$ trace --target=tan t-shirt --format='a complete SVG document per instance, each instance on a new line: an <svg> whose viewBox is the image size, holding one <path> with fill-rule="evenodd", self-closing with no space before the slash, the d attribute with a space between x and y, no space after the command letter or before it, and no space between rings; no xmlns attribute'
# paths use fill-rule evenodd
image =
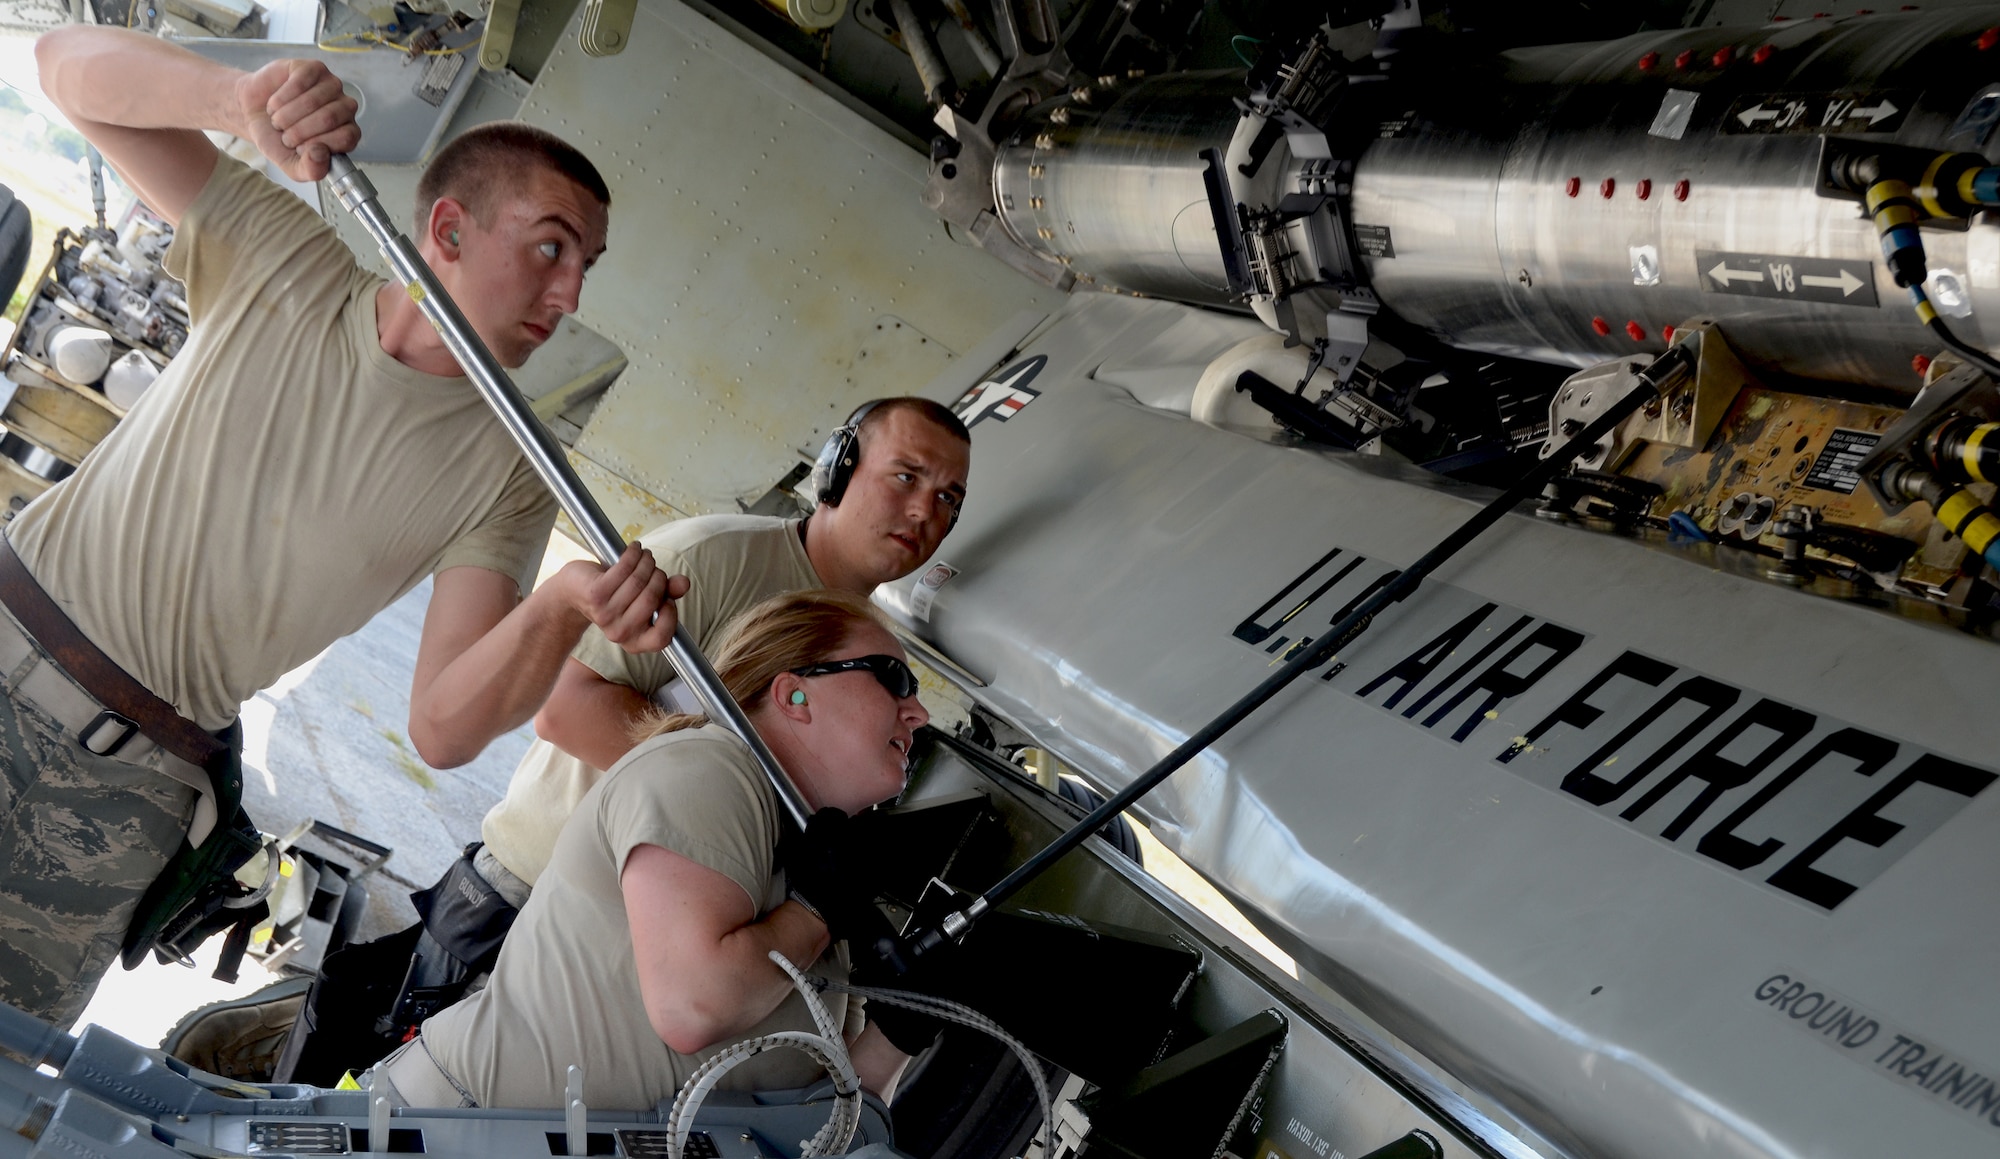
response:
<svg viewBox="0 0 2000 1159"><path fill-rule="evenodd" d="M677 520L640 536L665 572L690 576L690 592L676 604L680 622L699 649L708 650L725 624L745 610L773 595L823 586L803 548L798 521L759 516L723 515ZM532 887L544 870L565 820L603 772L541 740L536 740L517 768L503 798L482 821L482 839L502 865ZM663 652L629 653L592 627L571 655L605 678L650 696L677 676Z"/></svg>
<svg viewBox="0 0 2000 1159"><path fill-rule="evenodd" d="M784 878L774 864L780 813L776 798L746 746L719 725L652 737L629 753L584 798L557 842L553 858L505 942L488 987L426 1021L421 1032L434 1057L483 1107L560 1107L568 1065L584 1068L584 1102L593 1109L644 1110L673 1097L691 1072L729 1041L690 1056L670 1051L653 1030L641 993L620 876L631 849L644 843L661 846L727 876L754 901L759 918L785 899ZM722 1089L784 1090L817 1082L825 1073L801 1052L785 1049L765 1053L729 1072ZM815 1030L803 1000L794 992L768 1017L736 1041L781 1030ZM851 1036L862 1026L861 1002L827 992L828 1010ZM848 969L844 942L812 967L812 972L843 981Z"/></svg>
<svg viewBox="0 0 2000 1159"><path fill-rule="evenodd" d="M40 584L109 657L203 728L220 729L261 688L366 622L432 572L466 564L501 572L530 587L553 521L555 504L469 381L415 372L382 351L375 326L378 278L361 269L329 225L296 197L226 155L181 222L165 266L186 284L195 327L177 358L77 472L16 516L6 535Z"/></svg>

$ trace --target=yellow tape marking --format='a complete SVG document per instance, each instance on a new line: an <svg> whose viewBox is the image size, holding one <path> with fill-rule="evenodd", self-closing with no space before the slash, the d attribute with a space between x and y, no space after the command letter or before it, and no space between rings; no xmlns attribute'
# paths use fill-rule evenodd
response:
<svg viewBox="0 0 2000 1159"><path fill-rule="evenodd" d="M1962 454L1963 465L1971 478L1983 482L1992 482L1982 472L1978 464L1980 448L1987 435L2000 426L2000 424L1989 423L1976 426L1968 438Z"/></svg>
<svg viewBox="0 0 2000 1159"><path fill-rule="evenodd" d="M1979 509L1981 505L1971 493L1964 489L1957 489L1938 506L1937 520L1955 533L1959 532L1960 525L1966 523Z"/></svg>
<svg viewBox="0 0 2000 1159"><path fill-rule="evenodd" d="M413 303L420 303L426 298L426 294L421 284L412 282L408 285L406 291L409 298Z"/></svg>
<svg viewBox="0 0 2000 1159"><path fill-rule="evenodd" d="M1938 154L1927 168L1918 190L1918 195L1925 209L1935 217L1946 218L1954 216L1946 211L1936 200L1936 177L1942 166L1951 158L1952 154Z"/></svg>
<svg viewBox="0 0 2000 1159"><path fill-rule="evenodd" d="M1961 535L1964 542L1976 553L1983 555L1996 538L2000 538L2000 518L1988 511L1979 515Z"/></svg>

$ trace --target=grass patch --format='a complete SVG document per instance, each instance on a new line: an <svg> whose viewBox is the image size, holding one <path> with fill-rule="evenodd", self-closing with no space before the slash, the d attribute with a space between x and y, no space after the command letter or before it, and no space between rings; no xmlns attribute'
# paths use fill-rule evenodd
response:
<svg viewBox="0 0 2000 1159"><path fill-rule="evenodd" d="M393 729L379 729L379 734L390 743L393 749L392 761L406 777L427 791L436 789L437 784L429 769L415 757L404 737Z"/></svg>

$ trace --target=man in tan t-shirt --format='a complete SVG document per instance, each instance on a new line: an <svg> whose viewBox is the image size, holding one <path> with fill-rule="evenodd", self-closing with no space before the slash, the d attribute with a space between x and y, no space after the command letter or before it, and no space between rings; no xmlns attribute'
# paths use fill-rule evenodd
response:
<svg viewBox="0 0 2000 1159"><path fill-rule="evenodd" d="M859 454L850 478L804 522L750 516L712 516L668 522L643 536L664 570L690 578L689 592L679 601L680 621L701 648L735 615L774 594L823 586L869 596L878 585L905 577L927 564L953 523L965 494L971 441L961 421L948 408L918 397L878 400L863 407L855 432ZM631 728L677 675L665 655L633 653L611 644L600 632L586 631L536 720L539 738L516 769L505 798L488 812L481 826L487 849L502 869L530 889L544 868L563 825L580 798L631 745ZM519 888L502 879L503 895Z"/></svg>
<svg viewBox="0 0 2000 1159"><path fill-rule="evenodd" d="M628 646L659 649L674 629L667 578L636 548L611 571L578 563L525 599L553 520L554 503L410 298L366 271L309 206L216 149L200 129L246 138L296 181L324 177L330 154L358 144L354 102L318 62L280 61L249 75L125 30L73 25L45 35L36 47L44 88L151 208L178 228L165 267L185 284L195 326L182 353L82 467L13 519L0 563L0 947L0 998L56 1021L73 1017L116 952L143 953L148 922L177 908L158 900L182 869L239 840L234 721L241 702L433 575L411 697L410 737L430 765L461 765L540 706L571 644L591 621ZM440 153L418 186L417 245L500 362L519 367L576 305L584 272L604 248L610 193L587 159L556 138L519 124L473 129Z"/></svg>

